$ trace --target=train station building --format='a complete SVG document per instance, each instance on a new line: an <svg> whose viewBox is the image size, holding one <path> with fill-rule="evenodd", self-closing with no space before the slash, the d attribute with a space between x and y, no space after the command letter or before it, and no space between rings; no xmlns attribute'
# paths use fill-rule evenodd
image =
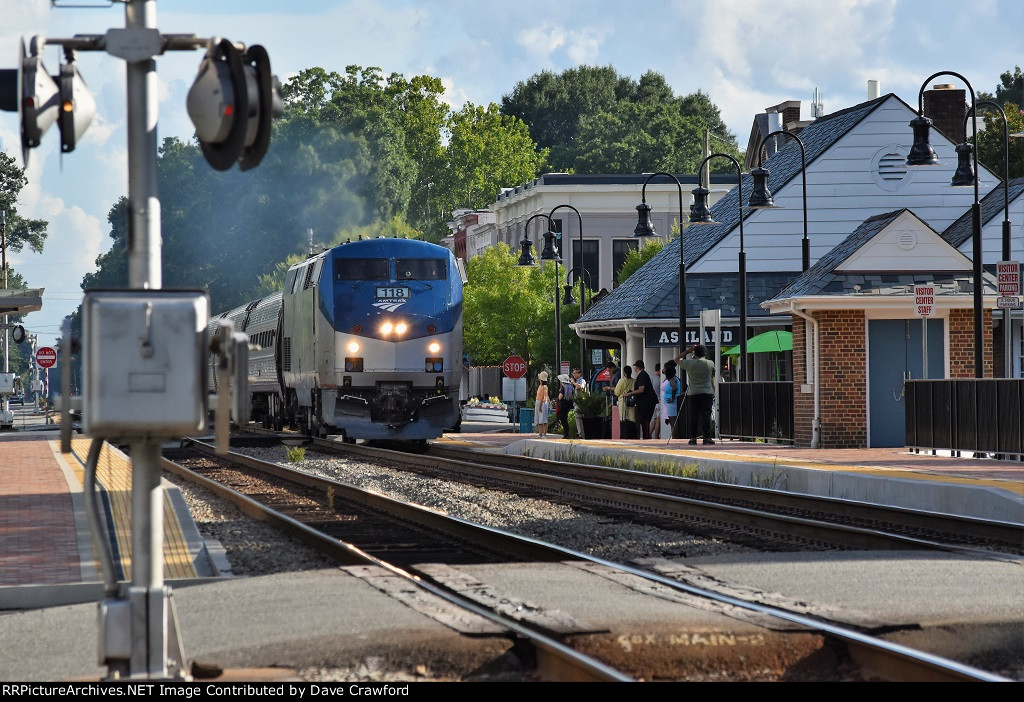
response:
<svg viewBox="0 0 1024 702"><path fill-rule="evenodd" d="M748 380L793 382L794 441L807 445L814 439L824 446L903 446L902 381L924 376L922 330L926 330L929 378L974 377L974 279L972 269L974 188L950 186L959 161L956 145L964 139L966 111L965 90L939 84L924 93L925 114L936 117L930 141L942 165L923 168L907 166L917 109L894 94L873 95L863 103L801 123L787 101L792 134L763 163L775 209L751 209L748 205L755 179L744 173L741 188L730 187L712 203L713 225L689 225L647 264L620 285L614 278L616 246L628 247L637 218L625 219L639 200L642 181L620 185L633 207L620 206L610 246L588 242L592 222L602 221L594 190L579 182L560 194L560 200L582 212L583 242L565 246L562 254L567 266L594 246L601 252L594 260L602 286L613 285L573 326L589 344L615 347L628 362L643 358L648 368L679 353L679 258L685 260L687 344L695 342L703 311L721 317L719 352L769 330L792 331L793 349L751 354L737 362L749 364ZM1007 183L982 165L977 176L981 223L984 376L1021 377L1021 312L1011 310L1009 334L1002 310L993 314L999 293L993 271L1002 256L1003 220L1014 221L1010 261L1021 261L1024 179ZM522 191L503 194L494 204L496 240L511 244L524 233L514 228L533 214L548 212L557 202L529 202ZM661 185L658 198L647 191L656 230L663 238L680 215L675 184ZM936 299L925 324L915 310L915 287L933 286ZM739 300L741 254L746 260L746 299ZM771 128L768 121L755 119L751 142ZM803 270L802 251L806 237L810 253L808 270ZM713 348L717 341L707 329L700 339ZM545 176L539 183L546 186L568 176ZM740 305L745 307L747 329L740 329ZM574 215L563 221L573 236ZM738 379L734 361L726 379Z"/></svg>

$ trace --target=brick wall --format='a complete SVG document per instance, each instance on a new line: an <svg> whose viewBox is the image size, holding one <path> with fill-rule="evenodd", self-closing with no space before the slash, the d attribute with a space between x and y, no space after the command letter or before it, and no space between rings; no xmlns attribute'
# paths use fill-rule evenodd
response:
<svg viewBox="0 0 1024 702"><path fill-rule="evenodd" d="M974 341L973 308L951 310L948 322L950 357L949 377L971 378L975 376L974 367ZM984 339L983 344L983 369L985 377L993 377L992 310L986 308L983 312Z"/></svg>
<svg viewBox="0 0 1024 702"><path fill-rule="evenodd" d="M949 87L926 90L923 96L924 115L933 120L933 125L942 131L944 135L956 144L964 141L964 122L967 110L965 89L957 89Z"/></svg>
<svg viewBox="0 0 1024 702"><path fill-rule="evenodd" d="M863 312L859 310L833 310L813 313L819 322L820 354L819 379L821 384L820 397L820 447L825 448L865 447L867 438L866 357L866 326ZM794 319L794 348L793 355L795 386L794 399L794 437L796 445L807 446L811 445L814 410L814 393L800 393L800 385L806 381L806 358L805 335L813 332L813 327L803 320Z"/></svg>
<svg viewBox="0 0 1024 702"><path fill-rule="evenodd" d="M866 320L861 310L833 310L813 313L820 326L820 408L821 424L820 447L825 448L867 447L867 375ZM807 383L806 335L813 333L813 327L802 318L793 317L794 441L797 446L811 446L814 411L814 394L801 392L800 386ZM950 377L974 377L973 309L951 310L948 322L950 349ZM991 310L985 310L984 372L986 377L993 377L993 350Z"/></svg>

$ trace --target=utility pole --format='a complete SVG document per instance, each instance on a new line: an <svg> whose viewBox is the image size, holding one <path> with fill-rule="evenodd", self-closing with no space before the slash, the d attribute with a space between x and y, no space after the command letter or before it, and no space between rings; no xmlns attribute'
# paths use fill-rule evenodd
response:
<svg viewBox="0 0 1024 702"><path fill-rule="evenodd" d="M262 46L241 47L221 37L204 38L183 34L161 34L156 26L156 0L122 0L126 26L95 35L78 34L68 39L33 37L29 54L22 48L18 69L0 69L0 109L19 112L24 160L54 122L60 127L62 153L71 152L95 113L95 102L78 73L74 59L77 51L103 51L126 62L129 230L128 261L129 291L87 291L84 306L83 351L83 428L95 441L86 467L93 466L102 440L118 440L130 447L132 483L131 516L131 583L126 585L109 578L100 609L100 661L108 666L108 679L186 679L184 655L178 640L170 588L165 586L163 572L163 492L161 484L161 446L164 441L205 428L207 337L210 298L201 292L156 291L162 290L160 208L157 184L157 91L156 57L170 50L207 50L186 103L204 157L214 169L224 171L237 164L242 171L258 166L269 146L272 120L283 112L278 80L271 74L269 56ZM126 379L132 369L186 382L149 387L145 401ZM40 55L46 44L63 46L66 60L57 77L47 75ZM63 404L70 408L70 357L75 345L67 318L62 346L65 352ZM139 339L137 344L110 348L104 330ZM196 337L166 332L184 324L195 324ZM0 252L6 289L6 222ZM248 351L246 337L230 339L239 347L232 359ZM4 366L8 367L8 339L4 314ZM89 384L116 377L105 385L105 395ZM62 450L70 451L70 436L62 434ZM159 403L157 395L179 403Z"/></svg>

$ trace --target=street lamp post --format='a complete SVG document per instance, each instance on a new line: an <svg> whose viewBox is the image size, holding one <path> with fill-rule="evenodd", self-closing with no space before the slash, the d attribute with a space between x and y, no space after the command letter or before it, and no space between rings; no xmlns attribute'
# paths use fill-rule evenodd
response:
<svg viewBox="0 0 1024 702"><path fill-rule="evenodd" d="M747 355L747 281L744 242L743 214L742 173L737 160L728 154L716 153L705 157L698 169L698 173L710 159L719 157L728 159L734 166L737 173L739 228L739 244L738 265L739 287L740 359L741 381L751 380ZM701 185L692 191L694 200L689 221L693 224L717 224L707 204L709 190Z"/></svg>
<svg viewBox="0 0 1024 702"><path fill-rule="evenodd" d="M1002 224L1002 261L1009 261L1011 257L1011 223L1009 217L1009 197L1008 192L1009 170L1009 140L1008 123L1004 110L996 102L985 100L976 102L969 111L968 115L974 114L977 107L989 106L997 110L1002 119L1003 133L1003 154L1004 166L1003 181L1004 203L1004 220ZM1011 348L1012 344L1011 325L1011 309L1003 308L1004 372L1004 377L1009 379L1012 375L1012 361ZM953 185L969 185L973 178L968 178L966 183L956 180L956 174L960 173L960 163L954 177ZM968 116L965 114L964 129L965 142L966 141L967 125ZM958 156L961 153L958 145ZM973 148L977 149L976 142Z"/></svg>
<svg viewBox="0 0 1024 702"><path fill-rule="evenodd" d="M579 228L579 250L580 256L579 267L583 268L583 224L580 212L573 206L566 204L560 204L552 208L548 215L549 219L549 227L553 219L554 213L558 210L563 208L572 210L577 216ZM580 335L580 370L586 376L585 352L586 354L585 339ZM580 318L585 312L585 292L583 279L581 277L580 282L580 292L581 296L580 305ZM577 269L577 263L573 256L573 270Z"/></svg>
<svg viewBox="0 0 1024 702"><path fill-rule="evenodd" d="M531 250L533 243L529 238L528 229L531 221L537 218L544 218L548 220L548 230L544 233L545 245L540 255L542 261L555 261L554 289L555 319L555 376L561 372L561 330L560 301L558 288L560 277L558 267L561 259L559 250L554 246L555 235L551 228L551 220L549 216L542 213L533 215L527 219L524 228L524 238L520 243L522 250L517 266L531 266L535 264Z"/></svg>
<svg viewBox="0 0 1024 702"><path fill-rule="evenodd" d="M796 134L784 129L771 132L763 138L758 150L758 167L750 172L753 179L753 190L748 203L749 209L772 209L777 207L774 203L772 195L767 186L767 179L771 172L763 167L763 157L765 144L769 138L778 135L785 135L791 137L799 144L801 155L803 218L802 263L802 270L807 271L810 266L810 255L808 231L807 187L806 174L806 160L805 147L801 139Z"/></svg>
<svg viewBox="0 0 1024 702"><path fill-rule="evenodd" d="M974 369L976 378L984 378L982 243L981 210L979 191L979 176L977 149L968 144L962 144L957 146L957 153L966 156L968 151L973 151L973 168L974 202L972 206L973 309L974 345ZM934 74L924 81L919 91L919 102L918 117L910 122L914 135L914 141L906 162L908 166L928 166L941 165L930 143L930 129L932 120L924 116L923 99L925 87L935 78L942 75L955 76L964 82L971 94L971 108L973 115L973 142L977 144L977 111L973 108L977 104L975 93L970 83L960 74L948 71L942 71ZM954 176L954 184L958 184L957 179L960 168Z"/></svg>
<svg viewBox="0 0 1024 702"><path fill-rule="evenodd" d="M668 178L677 185L679 199L679 241L680 255L679 259L678 326L678 337L680 354L686 347L686 293L685 270L685 252L683 226L683 192L681 183L674 175L664 172L658 172L650 175L645 180L642 187L642 203L636 206L638 213L638 223L634 231L634 237L656 236L656 232L650 217L651 208L646 202L646 186L654 177L663 176Z"/></svg>

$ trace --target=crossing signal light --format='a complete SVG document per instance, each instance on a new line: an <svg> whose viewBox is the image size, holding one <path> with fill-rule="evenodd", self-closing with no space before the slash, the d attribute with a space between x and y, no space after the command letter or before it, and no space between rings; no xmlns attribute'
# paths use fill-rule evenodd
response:
<svg viewBox="0 0 1024 702"><path fill-rule="evenodd" d="M96 110L95 99L86 86L73 59L73 54L68 54L69 61L61 65L58 80L58 89L59 107L57 119L61 137L61 149L64 154L74 150L79 140L93 120Z"/></svg>
<svg viewBox="0 0 1024 702"><path fill-rule="evenodd" d="M18 110L20 119L23 162L27 167L28 150L39 146L43 135L56 120L58 112L58 88L52 77L46 72L39 55L41 47L37 37L33 37L30 54L26 53L24 40L21 44L21 52L17 78Z"/></svg>
<svg viewBox="0 0 1024 702"><path fill-rule="evenodd" d="M0 69L0 109L19 112L23 162L27 166L28 150L40 145L43 135L56 122L60 128L62 152L72 151L94 117L96 109L95 99L86 86L74 61L74 51L66 50L67 63L61 65L59 75L52 77L47 73L40 56L44 41L41 37L33 37L30 51L26 52L25 44L22 40L17 69Z"/></svg>
<svg viewBox="0 0 1024 702"><path fill-rule="evenodd" d="M211 45L199 67L197 76L188 94L187 109L203 154L210 165L217 170L228 170L237 162L242 172L259 165L269 146L273 119L282 115L283 109L278 79L271 74L269 55L262 46L255 45L241 52L228 40L222 39Z"/></svg>

